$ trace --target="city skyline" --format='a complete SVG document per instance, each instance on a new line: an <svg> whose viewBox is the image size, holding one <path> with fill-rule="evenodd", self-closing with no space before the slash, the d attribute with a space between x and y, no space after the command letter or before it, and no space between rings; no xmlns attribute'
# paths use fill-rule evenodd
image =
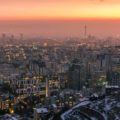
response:
<svg viewBox="0 0 120 120"><path fill-rule="evenodd" d="M0 120L120 120L120 0L0 0Z"/></svg>
<svg viewBox="0 0 120 120"><path fill-rule="evenodd" d="M11 20L13 21L0 21L0 25L1 29L0 30L0 34L4 33L9 35L14 34L12 35L18 36L22 33L24 36L28 37L51 37L55 38L60 37L66 38L67 37L84 37L84 26L87 25L87 35L92 35L100 38L109 37L115 37L119 38L120 34L120 21L118 20L22 20L16 21Z"/></svg>

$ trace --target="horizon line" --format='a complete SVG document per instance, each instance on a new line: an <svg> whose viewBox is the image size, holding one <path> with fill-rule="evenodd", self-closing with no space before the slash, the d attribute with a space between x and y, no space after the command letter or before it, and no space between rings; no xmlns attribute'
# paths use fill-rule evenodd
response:
<svg viewBox="0 0 120 120"><path fill-rule="evenodd" d="M32 18L34 19L30 18L23 19L21 18L22 19L19 18L17 19L0 19L0 21L78 21L82 20L83 22L83 20L90 21L94 21L92 20L99 21L109 21L107 20L114 21L115 20L116 21L120 20L120 18L38 18L40 19Z"/></svg>

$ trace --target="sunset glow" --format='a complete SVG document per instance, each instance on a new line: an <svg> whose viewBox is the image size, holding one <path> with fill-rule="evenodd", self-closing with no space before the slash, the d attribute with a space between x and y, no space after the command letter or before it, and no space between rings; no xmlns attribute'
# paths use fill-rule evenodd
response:
<svg viewBox="0 0 120 120"><path fill-rule="evenodd" d="M6 1L0 0L0 20L8 20L13 19L11 20L22 19L95 19L119 19L120 17L120 1L118 0L102 0L104 1L98 0L4 0Z"/></svg>

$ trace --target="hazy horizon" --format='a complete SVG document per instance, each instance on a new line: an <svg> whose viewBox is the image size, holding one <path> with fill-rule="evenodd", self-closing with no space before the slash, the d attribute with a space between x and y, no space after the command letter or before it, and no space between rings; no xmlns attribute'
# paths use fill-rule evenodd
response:
<svg viewBox="0 0 120 120"><path fill-rule="evenodd" d="M84 26L87 25L87 34L94 35L100 37L114 36L119 36L120 34L120 20L84 20L80 19L82 20L13 20L9 21L9 20L4 21L0 21L0 33L13 34L17 35L21 33L22 33L26 36L35 36L52 37L68 37L68 36L72 37L76 37L83 36L84 34Z"/></svg>
<svg viewBox="0 0 120 120"><path fill-rule="evenodd" d="M31 36L55 37L68 37L66 36L76 37L83 36L84 34L84 29L85 23L87 26L87 33L93 35L100 37L113 36L119 36L120 32L120 0L0 0L0 33L18 34L23 33L24 35Z"/></svg>

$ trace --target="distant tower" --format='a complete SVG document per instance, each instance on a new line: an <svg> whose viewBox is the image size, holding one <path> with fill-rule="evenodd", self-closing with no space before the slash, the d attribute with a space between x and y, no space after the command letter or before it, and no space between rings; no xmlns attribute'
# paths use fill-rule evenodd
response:
<svg viewBox="0 0 120 120"><path fill-rule="evenodd" d="M23 40L23 35L24 34L20 33L20 40Z"/></svg>
<svg viewBox="0 0 120 120"><path fill-rule="evenodd" d="M84 36L86 39L87 35L87 26L85 24L84 29Z"/></svg>
<svg viewBox="0 0 120 120"><path fill-rule="evenodd" d="M10 38L12 40L14 40L14 35L12 34Z"/></svg>
<svg viewBox="0 0 120 120"><path fill-rule="evenodd" d="M111 83L111 79L112 75L111 77L112 73L112 68L111 55L111 51L108 51L108 52L106 56L106 76L109 83Z"/></svg>
<svg viewBox="0 0 120 120"><path fill-rule="evenodd" d="M111 51L108 51L107 56L107 62L106 60L107 68L106 66L108 72L109 70L111 72L112 71L112 67L111 56Z"/></svg>
<svg viewBox="0 0 120 120"><path fill-rule="evenodd" d="M90 64L87 60L86 67L86 84L85 82L86 87L89 87L89 79L91 79L91 71Z"/></svg>
<svg viewBox="0 0 120 120"><path fill-rule="evenodd" d="M6 38L6 34L4 33L2 33L2 39L5 39Z"/></svg>
<svg viewBox="0 0 120 120"><path fill-rule="evenodd" d="M46 97L49 97L49 81L47 77L46 78Z"/></svg>

